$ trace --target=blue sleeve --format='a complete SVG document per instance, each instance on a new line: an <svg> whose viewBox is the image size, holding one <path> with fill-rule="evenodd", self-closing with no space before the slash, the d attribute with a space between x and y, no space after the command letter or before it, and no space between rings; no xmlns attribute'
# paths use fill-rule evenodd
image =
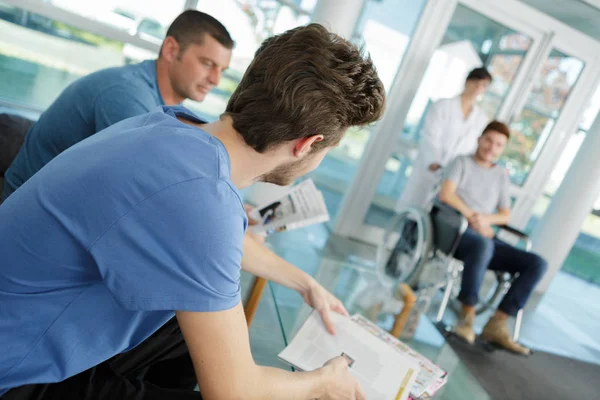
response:
<svg viewBox="0 0 600 400"><path fill-rule="evenodd" d="M242 254L242 244L246 223L242 202L232 188L225 181L209 178L200 178L179 183L168 187L152 195L125 214L97 239L89 249L107 288L122 307L132 310L150 310L219 311L231 308L240 302L240 269Z"/></svg>
<svg viewBox="0 0 600 400"><path fill-rule="evenodd" d="M96 98L94 105L95 130L98 132L116 123L128 118L141 115L150 112L158 105L147 92L148 88L126 87L121 85L117 85L107 89Z"/></svg>

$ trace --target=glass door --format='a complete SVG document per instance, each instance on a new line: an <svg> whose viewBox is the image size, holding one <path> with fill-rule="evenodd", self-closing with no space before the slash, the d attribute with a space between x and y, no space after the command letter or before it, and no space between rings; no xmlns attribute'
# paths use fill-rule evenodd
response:
<svg viewBox="0 0 600 400"><path fill-rule="evenodd" d="M529 34L497 21L463 4L458 4L454 12L441 42L433 54L419 88L413 100L394 149L388 157L383 174L379 181L376 193L363 223L370 226L385 227L412 171L413 161L417 155L421 130L426 113L432 102L460 95L464 87L466 76L475 67L486 66L494 78L488 90L478 104L490 120L499 116L503 104L512 87L515 80L535 39L541 36Z"/></svg>
<svg viewBox="0 0 600 400"><path fill-rule="evenodd" d="M439 35L432 41L432 34L414 38L407 51L412 51L410 65L407 54L398 74L406 70L404 97L400 105L389 103L387 113L393 112L397 115L384 118L393 119L377 131L371 144L362 161L355 181L343 204L341 214L336 221L336 233L371 242L378 242L408 179L412 173L413 163L417 155L423 119L430 105L437 100L454 97L462 92L468 72L476 67L486 66L493 76L494 80L478 105L488 117L507 121L516 101L531 78L531 71L535 69L535 63L547 48L548 35L540 24L525 23L519 16L520 8L525 7L521 2L509 0L507 6L492 1L460 0L444 10L445 17L441 14L425 14L420 22L427 31L439 29ZM416 82L414 92L410 91L411 82ZM421 65L416 65L422 57Z"/></svg>

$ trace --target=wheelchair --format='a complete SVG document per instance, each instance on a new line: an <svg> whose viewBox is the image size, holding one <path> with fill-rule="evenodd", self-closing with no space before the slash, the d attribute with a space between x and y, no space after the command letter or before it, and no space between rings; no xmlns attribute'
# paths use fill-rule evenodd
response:
<svg viewBox="0 0 600 400"><path fill-rule="evenodd" d="M407 208L396 212L385 231L383 239L377 250L377 263L381 273L398 281L406 283L416 291L428 290L431 296L438 290L443 290L443 297L436 316L436 322L440 322L449 304L457 313L460 309L460 303L457 299L460 288L463 267L462 261L452 258L468 225L468 221L459 211L435 199L429 211L416 208ZM518 274L511 274L507 272L487 270L480 292L479 301L475 307L477 316L497 306L503 296L507 293ZM508 226L499 226L496 237L512 245L524 245L526 251L530 251L531 243L527 234ZM513 338L516 342L518 338L523 314L521 309L517 314Z"/></svg>

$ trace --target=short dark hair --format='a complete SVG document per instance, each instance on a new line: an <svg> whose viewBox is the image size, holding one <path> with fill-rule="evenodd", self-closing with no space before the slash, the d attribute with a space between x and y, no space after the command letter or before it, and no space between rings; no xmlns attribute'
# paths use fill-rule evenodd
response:
<svg viewBox="0 0 600 400"><path fill-rule="evenodd" d="M247 144L257 151L262 153L282 143L319 134L323 135L324 139L312 146L316 150L337 144L349 127L369 124L381 118L384 110L385 91L371 59L363 54L356 46L318 24L305 25L266 39L257 51L254 58L228 103L224 114L232 118L234 129L241 134Z"/></svg>
<svg viewBox="0 0 600 400"><path fill-rule="evenodd" d="M483 135L490 131L494 131L498 133L500 133L504 135L509 139L510 139L510 130L508 126L500 121L494 120L487 125L483 131L482 134Z"/></svg>
<svg viewBox="0 0 600 400"><path fill-rule="evenodd" d="M180 47L180 51L184 51L187 46L192 43L202 44L205 35L208 34L216 40L227 49L233 49L235 43L227 30L217 19L205 13L195 10L187 10L182 13L172 22L167 31L166 36L171 36L176 40Z"/></svg>
<svg viewBox="0 0 600 400"><path fill-rule="evenodd" d="M466 79L467 81L472 80L489 80L490 82L494 79L493 78L489 71L484 67L480 67L474 69L470 71Z"/></svg>

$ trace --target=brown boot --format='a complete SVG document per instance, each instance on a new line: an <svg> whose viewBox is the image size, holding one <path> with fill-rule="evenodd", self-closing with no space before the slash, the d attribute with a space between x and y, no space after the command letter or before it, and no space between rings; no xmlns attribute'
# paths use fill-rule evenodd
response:
<svg viewBox="0 0 600 400"><path fill-rule="evenodd" d="M531 355L531 350L512 340L512 339L507 326L506 319L500 318L494 316L489 319L481 334L482 339L488 342L496 344L514 353L524 355Z"/></svg>
<svg viewBox="0 0 600 400"><path fill-rule="evenodd" d="M465 340L467 343L472 344L475 342L475 334L473 330L473 326L475 317L475 313L473 309L466 311L463 309L460 313L458 322L454 328L454 333L458 336Z"/></svg>

